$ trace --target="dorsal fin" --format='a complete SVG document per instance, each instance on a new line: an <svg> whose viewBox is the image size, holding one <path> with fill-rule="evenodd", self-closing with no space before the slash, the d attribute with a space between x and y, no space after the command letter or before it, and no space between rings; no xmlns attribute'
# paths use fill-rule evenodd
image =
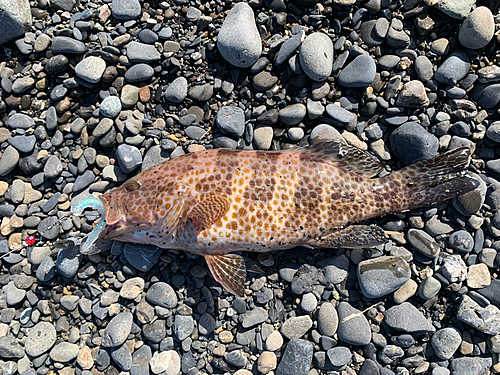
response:
<svg viewBox="0 0 500 375"><path fill-rule="evenodd" d="M206 261L213 277L217 281L228 291L239 297L243 297L245 293L244 283L246 279L246 267L245 262L242 256L237 254L226 254L224 255L205 255Z"/></svg>
<svg viewBox="0 0 500 375"><path fill-rule="evenodd" d="M336 141L324 141L301 149L297 149L297 152L309 153L311 155L323 158L330 161L335 162L340 164L353 173L357 173L370 178L377 176L384 168L384 165L374 157L362 150L352 146Z"/></svg>

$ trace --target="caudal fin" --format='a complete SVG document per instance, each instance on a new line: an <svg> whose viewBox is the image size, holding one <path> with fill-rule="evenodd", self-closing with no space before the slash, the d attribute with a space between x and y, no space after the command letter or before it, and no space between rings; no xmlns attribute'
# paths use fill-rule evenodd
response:
<svg viewBox="0 0 500 375"><path fill-rule="evenodd" d="M470 161L471 152L469 148L464 147L458 149L452 150L434 158L419 162L394 172L387 176L383 177L390 186L392 181L403 188L402 194L397 194L401 199L401 211L422 207L429 206L465 193L470 191L479 186L479 182L468 175L466 171Z"/></svg>

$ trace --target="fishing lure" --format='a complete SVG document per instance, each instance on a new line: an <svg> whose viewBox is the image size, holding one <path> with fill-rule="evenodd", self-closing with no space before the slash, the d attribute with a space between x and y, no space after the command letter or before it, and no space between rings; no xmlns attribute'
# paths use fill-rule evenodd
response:
<svg viewBox="0 0 500 375"><path fill-rule="evenodd" d="M101 216L101 219L91 232L87 237L85 241L81 245L80 250L82 254L89 255L98 253L99 249L95 247L95 243L106 226L106 222L105 217L106 210L104 206L102 201L94 197L90 197L83 200L77 204L73 206L71 210L72 214L78 216L82 214L85 209L90 208L97 210Z"/></svg>

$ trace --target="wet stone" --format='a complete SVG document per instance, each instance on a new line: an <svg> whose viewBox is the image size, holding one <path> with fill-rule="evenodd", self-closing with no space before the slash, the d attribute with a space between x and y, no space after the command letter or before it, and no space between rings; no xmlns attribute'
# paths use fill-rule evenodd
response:
<svg viewBox="0 0 500 375"><path fill-rule="evenodd" d="M398 289L408 281L411 273L408 264L401 257L390 257L385 256L360 262L358 266L358 280L362 291L365 296L369 298L378 298L393 292Z"/></svg>

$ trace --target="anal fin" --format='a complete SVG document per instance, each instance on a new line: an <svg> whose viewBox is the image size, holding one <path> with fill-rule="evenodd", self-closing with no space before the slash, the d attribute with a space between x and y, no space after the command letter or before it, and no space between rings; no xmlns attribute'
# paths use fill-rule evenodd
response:
<svg viewBox="0 0 500 375"><path fill-rule="evenodd" d="M375 225L352 225L340 231L327 235L329 236L322 237L322 240L329 242L332 246L344 248L368 248L383 244L387 242L388 238L382 228Z"/></svg>
<svg viewBox="0 0 500 375"><path fill-rule="evenodd" d="M224 255L205 255L206 261L214 279L217 281L228 291L239 297L243 297L245 293L244 283L246 280L246 268L244 259L241 255L233 254L226 254Z"/></svg>
<svg viewBox="0 0 500 375"><path fill-rule="evenodd" d="M209 228L223 217L228 211L230 206L230 202L227 196L222 194L202 194L198 202L187 215L188 219L192 220L195 228L198 232Z"/></svg>

